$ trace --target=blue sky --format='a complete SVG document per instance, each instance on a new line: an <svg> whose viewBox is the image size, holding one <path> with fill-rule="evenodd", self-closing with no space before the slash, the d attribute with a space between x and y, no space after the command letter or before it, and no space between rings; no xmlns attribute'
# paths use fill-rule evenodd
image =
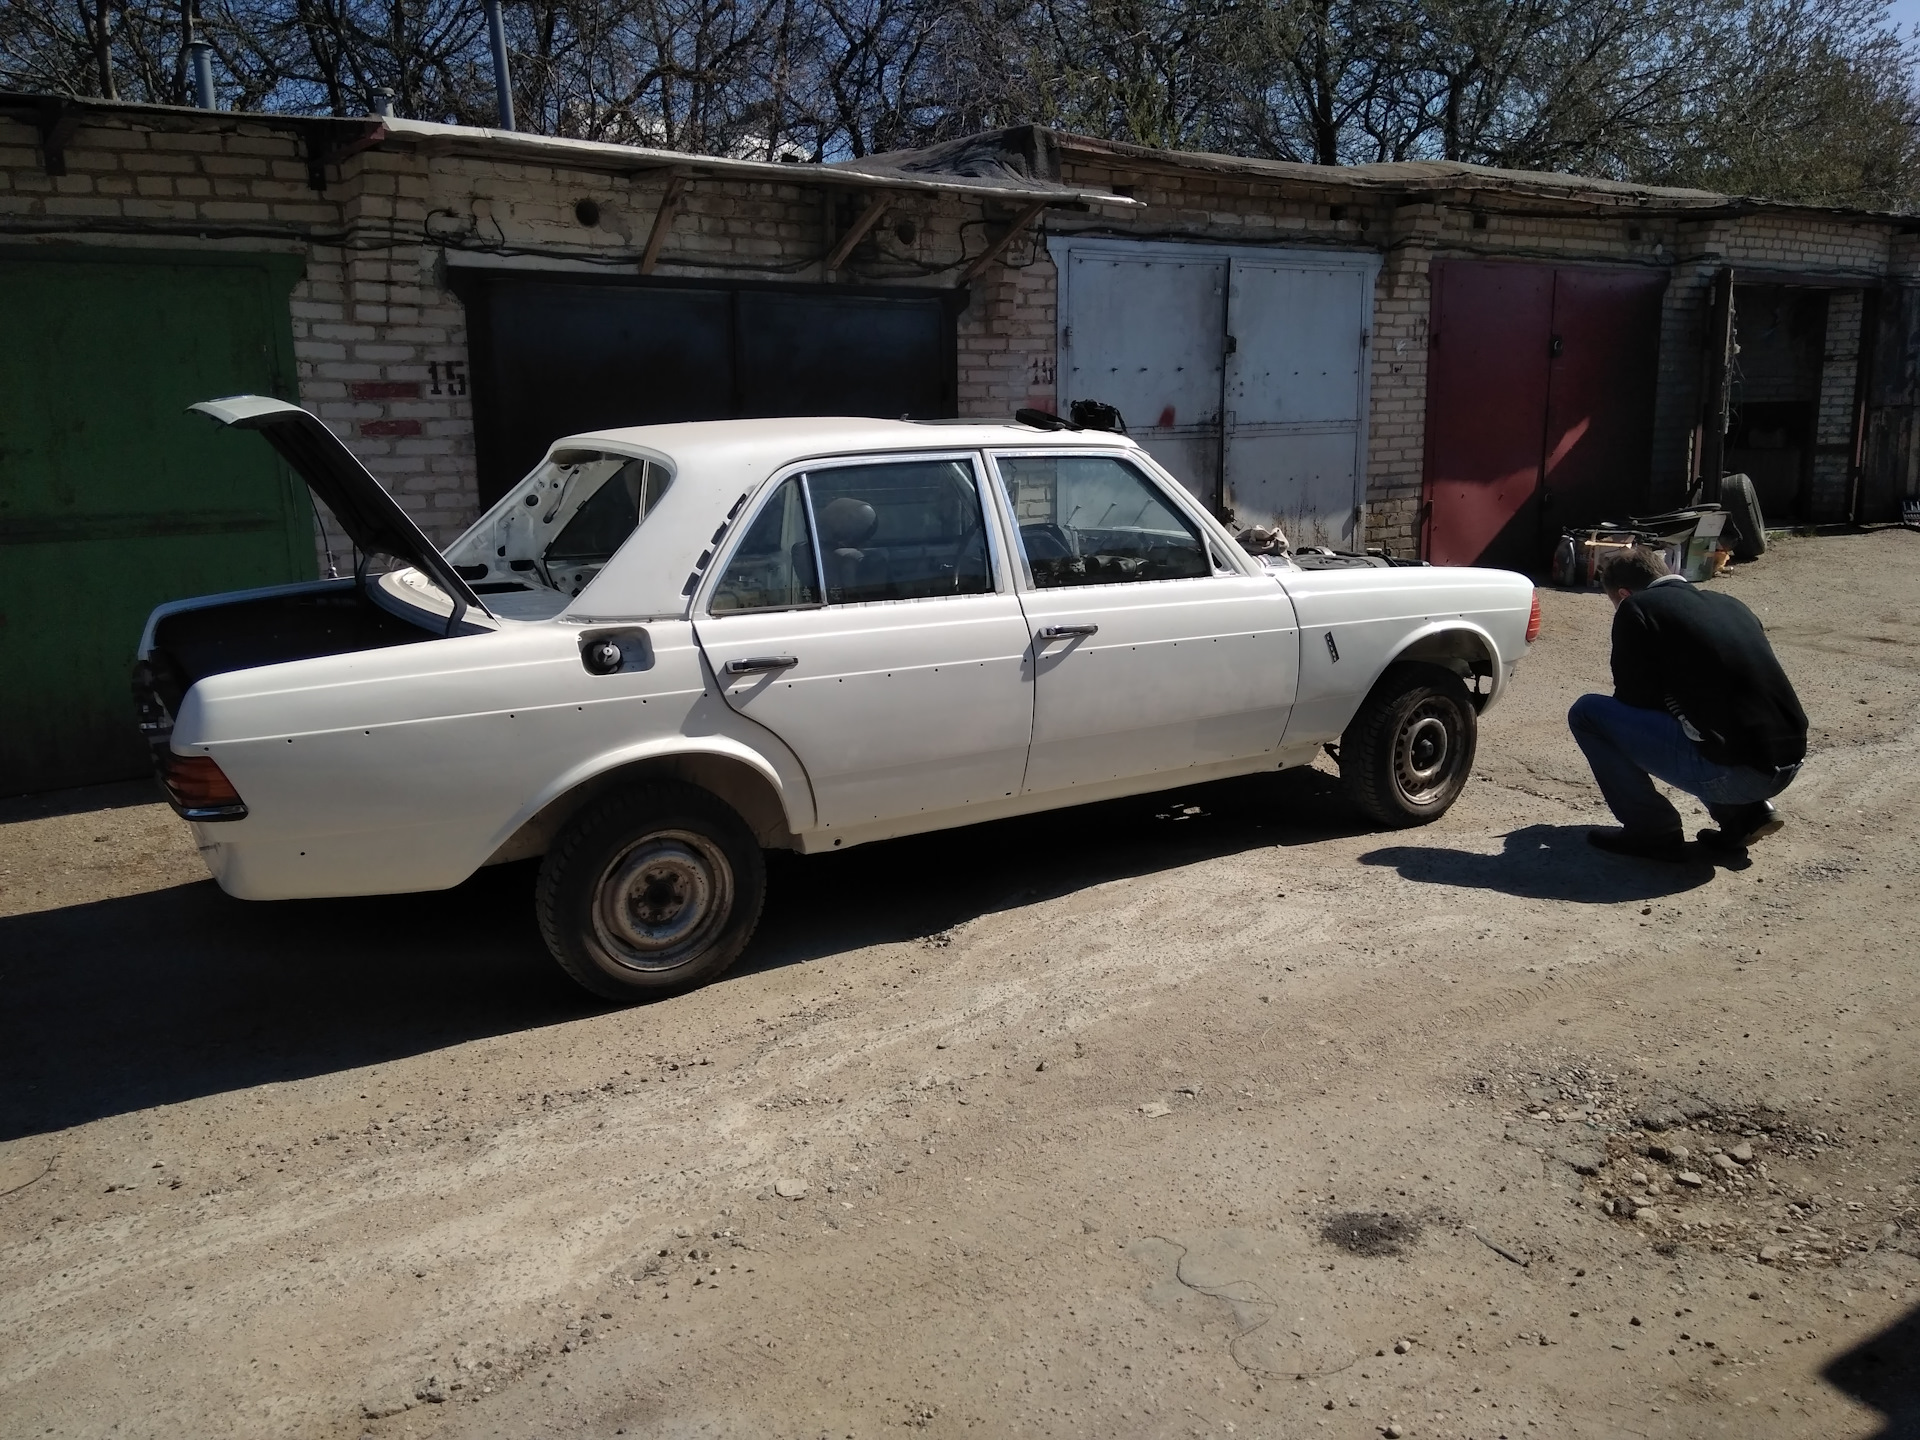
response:
<svg viewBox="0 0 1920 1440"><path fill-rule="evenodd" d="M1909 30L1916 24L1920 24L1920 0L1894 0L1889 9L1891 16L1903 31Z"/></svg>

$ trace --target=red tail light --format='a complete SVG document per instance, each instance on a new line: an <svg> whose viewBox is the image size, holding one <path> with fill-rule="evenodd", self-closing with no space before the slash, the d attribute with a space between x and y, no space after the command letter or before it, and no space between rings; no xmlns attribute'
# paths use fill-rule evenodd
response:
<svg viewBox="0 0 1920 1440"><path fill-rule="evenodd" d="M210 756L183 756L165 750L158 760L159 779L177 812L190 820L202 821L239 819L246 816L247 808L230 781Z"/></svg>
<svg viewBox="0 0 1920 1440"><path fill-rule="evenodd" d="M1532 593L1531 609L1525 633L1525 643L1530 645L1537 639L1542 627L1541 608L1537 590Z"/></svg>

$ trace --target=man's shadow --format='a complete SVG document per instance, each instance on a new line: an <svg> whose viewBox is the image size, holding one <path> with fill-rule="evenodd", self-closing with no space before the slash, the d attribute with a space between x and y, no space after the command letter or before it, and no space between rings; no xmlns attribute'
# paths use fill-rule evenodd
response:
<svg viewBox="0 0 1920 1440"><path fill-rule="evenodd" d="M1823 1380L1885 1416L1886 1422L1872 1440L1916 1440L1920 1435L1920 1307L1914 1308L1880 1332L1833 1360L1821 1371Z"/></svg>
<svg viewBox="0 0 1920 1440"><path fill-rule="evenodd" d="M1597 850L1586 842L1587 827L1538 824L1507 833L1501 853L1493 855L1427 846L1393 846L1363 854L1360 863L1395 868L1402 878L1419 882L1493 891L1522 898L1593 904L1607 904L1679 894L1706 884L1714 877L1714 861L1693 846L1685 863L1665 863L1616 856Z"/></svg>

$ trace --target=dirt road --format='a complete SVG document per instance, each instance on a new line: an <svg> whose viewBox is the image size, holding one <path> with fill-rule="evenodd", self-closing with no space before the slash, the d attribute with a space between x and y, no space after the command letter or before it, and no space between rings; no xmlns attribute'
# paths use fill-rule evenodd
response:
<svg viewBox="0 0 1920 1440"><path fill-rule="evenodd" d="M1596 855L1581 838L1603 816L1562 718L1573 696L1606 683L1604 598L1545 593L1546 633L1482 731L1478 779L1441 824L1401 834L1365 830L1317 769L775 865L765 923L744 964L712 989L638 1010L587 1004L542 955L524 866L487 872L452 894L268 906L228 901L203 876L183 828L139 786L0 809L0 1433L21 1436L929 1436L1865 1436L1920 1427L1915 889L1920 851L1920 536L1890 533L1789 541L1722 583L1762 613L1813 717L1815 752L1749 869L1661 867Z"/></svg>

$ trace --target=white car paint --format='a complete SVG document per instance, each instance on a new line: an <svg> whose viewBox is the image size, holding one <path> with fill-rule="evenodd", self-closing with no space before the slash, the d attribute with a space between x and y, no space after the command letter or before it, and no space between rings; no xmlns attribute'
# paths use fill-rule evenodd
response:
<svg viewBox="0 0 1920 1440"><path fill-rule="evenodd" d="M1125 437L1013 426L842 420L765 420L649 427L568 437L553 450L655 459L672 477L654 508L578 595L485 594L456 626L448 594L417 571L397 571L371 586L383 611L411 616L437 638L209 672L185 690L165 741L175 755L211 757L246 802L245 818L193 824L209 869L229 894L256 899L414 891L454 886L491 860L539 852L545 821L596 780L643 761L728 762L763 786L778 807L757 823L763 841L807 852L1307 761L1341 731L1385 666L1427 636L1458 636L1487 651L1491 703L1524 650L1531 584L1507 572L1402 568L1307 572L1257 561ZM985 480L996 452L1120 454L1148 473L1206 538L1216 573L1205 577L1037 591L1018 562L1019 534L996 486L987 485L992 593L725 614L707 609L715 578L765 495L798 466L876 457L965 456ZM527 493L553 494L545 465L445 552L456 565L498 550ZM164 660L155 634L173 617L235 603L217 595L156 610L141 644L144 660ZM610 636L625 658L617 674L591 674L582 647ZM789 654L799 663L776 672L730 677L729 660ZM1036 635L1052 623L1097 623L1098 633L1063 644ZM352 579L245 595L349 595Z"/></svg>

